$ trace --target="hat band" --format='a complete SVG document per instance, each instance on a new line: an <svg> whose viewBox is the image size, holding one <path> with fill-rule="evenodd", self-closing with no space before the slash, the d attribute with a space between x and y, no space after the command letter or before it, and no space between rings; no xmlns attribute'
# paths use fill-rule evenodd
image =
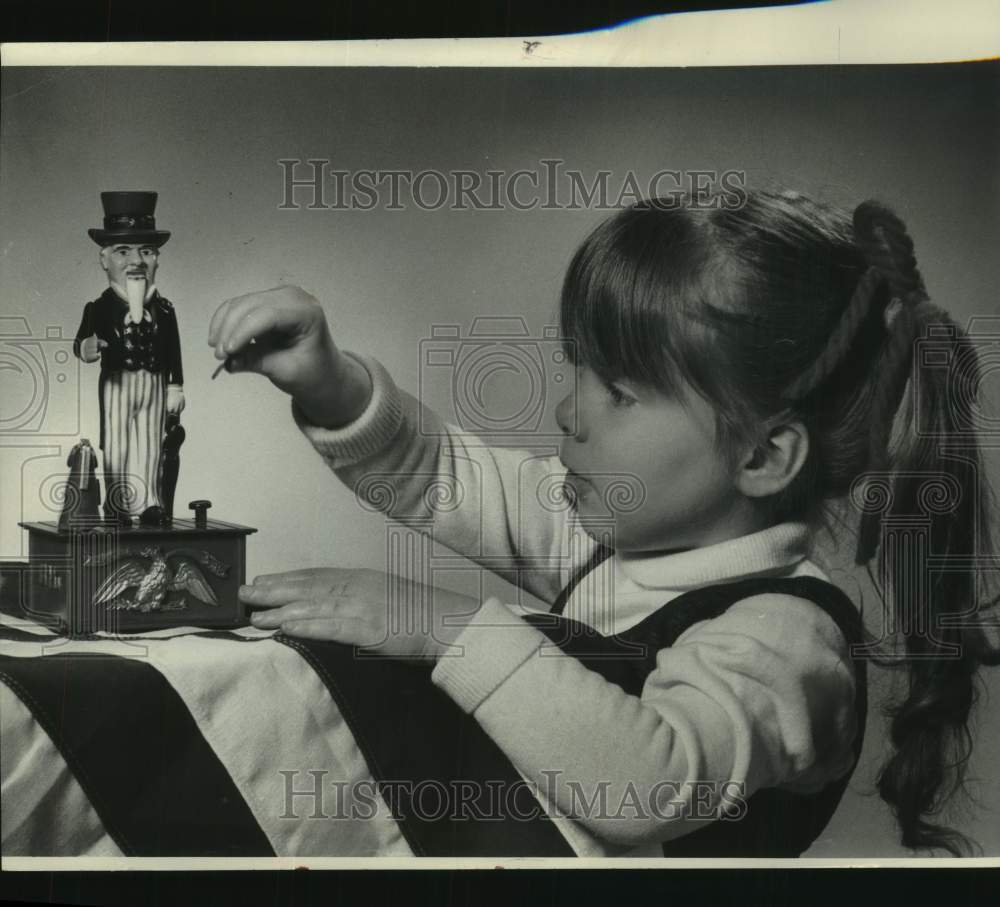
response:
<svg viewBox="0 0 1000 907"><path fill-rule="evenodd" d="M118 214L104 217L104 230L141 229L155 230L155 218L151 215L140 215Z"/></svg>

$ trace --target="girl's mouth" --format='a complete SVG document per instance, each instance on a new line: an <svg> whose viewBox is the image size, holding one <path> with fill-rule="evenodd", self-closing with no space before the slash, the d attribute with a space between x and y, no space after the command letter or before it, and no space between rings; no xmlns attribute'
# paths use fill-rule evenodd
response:
<svg viewBox="0 0 1000 907"><path fill-rule="evenodd" d="M563 487L571 504L575 505L579 499L587 495L593 488L592 484L587 479L570 469L567 469Z"/></svg>

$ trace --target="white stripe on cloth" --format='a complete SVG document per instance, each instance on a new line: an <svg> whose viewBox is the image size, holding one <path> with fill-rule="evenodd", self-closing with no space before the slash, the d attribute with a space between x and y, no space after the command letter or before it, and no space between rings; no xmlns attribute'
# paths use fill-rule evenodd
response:
<svg viewBox="0 0 1000 907"><path fill-rule="evenodd" d="M30 711L6 685L0 683L0 856L57 856L69 854L84 856L124 856L107 832L89 800L48 735L35 721Z"/></svg>
<svg viewBox="0 0 1000 907"><path fill-rule="evenodd" d="M319 677L293 649L268 638L255 642L187 635L156 639L145 633L141 640L124 637L93 640L47 639L41 634L38 642L0 640L0 653L17 657L45 657L40 653L101 653L142 659L161 672L184 701L204 737L234 781L278 856L409 856L413 854L383 800L373 797L374 785L368 766L343 718ZM38 790L17 795L40 803L61 771L33 772L22 761L31 744L6 738L2 748L16 760L4 769L5 777L24 772L38 778ZM286 776L296 790L312 789L316 778L322 786L322 800L300 795L286 803ZM364 801L353 801L348 791L360 784ZM74 822L81 816L78 810L70 810Z"/></svg>
<svg viewBox="0 0 1000 907"><path fill-rule="evenodd" d="M56 635L55 631L44 625L28 619L3 612L0 612L0 625L8 627L42 637L52 637Z"/></svg>

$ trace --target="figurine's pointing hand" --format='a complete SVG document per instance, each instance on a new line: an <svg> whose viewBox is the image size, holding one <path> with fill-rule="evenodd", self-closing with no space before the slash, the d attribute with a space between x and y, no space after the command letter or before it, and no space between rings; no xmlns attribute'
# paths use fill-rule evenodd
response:
<svg viewBox="0 0 1000 907"><path fill-rule="evenodd" d="M239 597L245 604L270 609L253 613L252 624L261 629L279 629L288 635L353 644L390 657L426 662L434 660L453 643L464 623L479 607L478 600L449 590L434 588L375 570L361 569L314 568L257 577L252 585L240 587Z"/></svg>
<svg viewBox="0 0 1000 907"><path fill-rule="evenodd" d="M91 363L96 362L100 357L100 351L104 349L108 346L107 342L101 339L96 334L84 339L80 345L80 357L84 362Z"/></svg>
<svg viewBox="0 0 1000 907"><path fill-rule="evenodd" d="M371 380L364 367L338 350L332 339L323 310L315 298L297 287L284 286L227 300L217 310L211 320L208 340L219 360L227 359L230 372L254 372L265 375L279 388L292 396L309 419L321 427L332 428L347 424L361 413L371 396Z"/></svg>

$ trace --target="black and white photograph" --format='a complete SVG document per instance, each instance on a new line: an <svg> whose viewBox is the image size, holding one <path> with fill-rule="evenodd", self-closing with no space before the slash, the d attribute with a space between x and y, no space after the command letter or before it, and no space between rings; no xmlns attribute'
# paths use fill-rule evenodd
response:
<svg viewBox="0 0 1000 907"><path fill-rule="evenodd" d="M1000 77L998 23L982 3L912 4L911 37L886 46L899 21L834 2L654 17L574 36L302 44L4 45L0 123L0 855L5 869L552 867L1000 864L1000 304Z"/></svg>

